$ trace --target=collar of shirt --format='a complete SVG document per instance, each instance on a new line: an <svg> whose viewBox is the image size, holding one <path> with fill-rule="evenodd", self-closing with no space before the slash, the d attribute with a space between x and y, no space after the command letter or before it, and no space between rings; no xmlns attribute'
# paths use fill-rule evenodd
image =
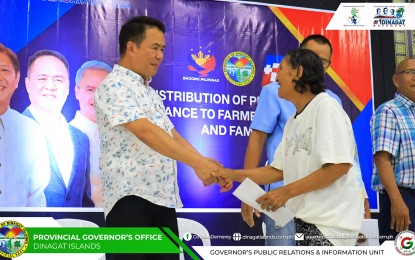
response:
<svg viewBox="0 0 415 260"><path fill-rule="evenodd" d="M415 107L415 103L411 100L409 99L405 96L398 92L396 92L395 95L395 99L401 102L405 106L408 108L413 107Z"/></svg>
<svg viewBox="0 0 415 260"><path fill-rule="evenodd" d="M9 106L5 113L0 116L0 126L4 131L6 128L7 123L10 119L9 120L10 115L11 117L10 108Z"/></svg>
<svg viewBox="0 0 415 260"><path fill-rule="evenodd" d="M98 130L97 124L87 118L83 115L82 115L80 111L78 110L75 115L74 119L71 123L72 126L73 124L76 128L78 125L82 125L84 129L90 132L93 133ZM82 128L81 130L83 130Z"/></svg>
<svg viewBox="0 0 415 260"><path fill-rule="evenodd" d="M46 116L40 111L35 109L33 106L29 106L29 109L39 124L43 131L51 148L59 169L62 177L65 183L66 187L68 187L71 175L72 174L73 162L75 154L74 146L68 124L65 117L61 114L59 115L58 120L54 120Z"/></svg>
<svg viewBox="0 0 415 260"><path fill-rule="evenodd" d="M136 73L120 65L116 64L115 63L113 70L113 72L117 73L124 74L124 75L132 78L132 80L136 80L140 82L138 83L145 85L147 88L152 80L152 78L145 80L143 77Z"/></svg>
<svg viewBox="0 0 415 260"><path fill-rule="evenodd" d="M69 127L66 125L68 124L65 117L61 114L59 115L59 119L58 121L54 120L52 120L44 115L43 113L35 108L31 105L30 104L29 109L30 111L41 127L47 130L48 129L56 129L56 127L60 127L65 128Z"/></svg>

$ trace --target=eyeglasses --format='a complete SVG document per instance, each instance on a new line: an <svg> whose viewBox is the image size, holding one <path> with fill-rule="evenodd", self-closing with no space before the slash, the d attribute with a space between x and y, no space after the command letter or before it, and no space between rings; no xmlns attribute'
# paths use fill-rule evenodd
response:
<svg viewBox="0 0 415 260"><path fill-rule="evenodd" d="M406 69L408 70L404 70L397 73L398 74L403 74L407 76L415 76L415 70L413 69Z"/></svg>
<svg viewBox="0 0 415 260"><path fill-rule="evenodd" d="M320 58L321 62L322 62L323 68L327 69L330 65L331 63L331 61L324 58ZM320 55L316 52L312 50L310 51L312 51L318 56L320 57Z"/></svg>
<svg viewBox="0 0 415 260"><path fill-rule="evenodd" d="M330 60L327 60L323 58L321 58L321 63L322 61L323 68L328 68L330 66L331 62Z"/></svg>

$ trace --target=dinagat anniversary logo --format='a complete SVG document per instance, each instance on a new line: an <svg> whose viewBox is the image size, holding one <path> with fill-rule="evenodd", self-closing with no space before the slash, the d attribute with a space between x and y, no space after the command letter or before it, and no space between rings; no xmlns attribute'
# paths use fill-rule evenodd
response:
<svg viewBox="0 0 415 260"><path fill-rule="evenodd" d="M255 65L251 57L245 53L236 51L238 52L233 52L227 55L223 63L223 70L224 74L228 81L235 85L240 86L244 86L250 83L253 79L255 75Z"/></svg>
<svg viewBox="0 0 415 260"><path fill-rule="evenodd" d="M4 222L0 223L0 256L8 258L12 258L20 256L27 249L29 241L29 237L27 231L23 225L16 221L9 220Z"/></svg>
<svg viewBox="0 0 415 260"><path fill-rule="evenodd" d="M374 17L373 24L374 27L405 27L405 21L404 16L405 8L402 6L377 6L376 13Z"/></svg>

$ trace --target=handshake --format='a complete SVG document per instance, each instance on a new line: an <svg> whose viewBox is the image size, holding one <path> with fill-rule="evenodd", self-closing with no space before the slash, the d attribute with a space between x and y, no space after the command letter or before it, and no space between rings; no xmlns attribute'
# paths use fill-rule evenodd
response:
<svg viewBox="0 0 415 260"><path fill-rule="evenodd" d="M233 183L230 177L233 170L223 167L223 165L215 160L210 158L203 157L192 167L198 177L203 183L206 187L214 183L218 184L221 188L220 192L227 192L233 187Z"/></svg>

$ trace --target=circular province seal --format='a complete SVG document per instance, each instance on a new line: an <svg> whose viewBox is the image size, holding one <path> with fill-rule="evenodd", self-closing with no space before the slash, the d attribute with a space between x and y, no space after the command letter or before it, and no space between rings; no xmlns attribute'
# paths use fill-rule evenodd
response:
<svg viewBox="0 0 415 260"><path fill-rule="evenodd" d="M228 54L224 60L223 65L223 70L224 74L228 81L235 85L240 86L244 86L250 83L253 79L255 75L255 66L254 62L250 56L243 52L238 51Z"/></svg>
<svg viewBox="0 0 415 260"><path fill-rule="evenodd" d="M16 221L11 220L0 223L0 256L7 258L12 258L20 256L25 251L28 246L29 241L29 237L27 231L23 225Z"/></svg>
<svg viewBox="0 0 415 260"><path fill-rule="evenodd" d="M401 232L396 236L395 241L395 247L398 252L402 255L409 256L414 254L415 252L415 233L411 231L407 230Z"/></svg>

